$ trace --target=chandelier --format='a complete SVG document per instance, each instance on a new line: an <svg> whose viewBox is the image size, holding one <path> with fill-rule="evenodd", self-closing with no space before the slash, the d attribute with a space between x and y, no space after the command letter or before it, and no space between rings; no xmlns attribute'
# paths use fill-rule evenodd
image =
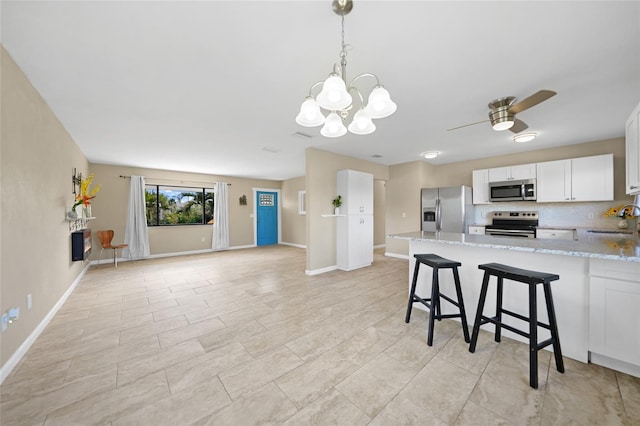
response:
<svg viewBox="0 0 640 426"><path fill-rule="evenodd" d="M307 96L301 106L300 111L295 120L298 124L307 127L323 126L320 132L324 137L341 137L348 131L343 122L349 118L350 112L356 108L353 103L352 93L356 94L359 105L348 127L349 132L360 135L365 135L374 132L376 127L372 120L388 117L395 112L397 108L396 104L392 101L388 92L380 83L378 78L375 74L365 73L355 76L347 86L346 59L348 46L344 40L344 18L353 8L353 0L334 0L332 4L334 12L341 16L342 22L340 61L340 67L335 63L333 71L325 81L320 81L312 85ZM361 91L354 84L364 78L375 78L375 85L369 94L366 105ZM320 85L322 88L315 98L311 95ZM321 109L328 111L327 117L322 113Z"/></svg>

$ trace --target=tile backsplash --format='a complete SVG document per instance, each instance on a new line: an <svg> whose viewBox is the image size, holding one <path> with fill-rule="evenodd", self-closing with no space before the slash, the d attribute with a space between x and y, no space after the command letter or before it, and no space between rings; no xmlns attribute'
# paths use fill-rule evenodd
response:
<svg viewBox="0 0 640 426"><path fill-rule="evenodd" d="M495 203L483 205L476 205L474 210L475 224L490 224L488 213L494 211L537 211L539 215L539 227L572 227L579 228L612 229L617 228L619 218L605 216L604 214L609 208L629 204L629 199L606 202L560 203L514 202ZM636 218L628 219L629 229L636 229Z"/></svg>

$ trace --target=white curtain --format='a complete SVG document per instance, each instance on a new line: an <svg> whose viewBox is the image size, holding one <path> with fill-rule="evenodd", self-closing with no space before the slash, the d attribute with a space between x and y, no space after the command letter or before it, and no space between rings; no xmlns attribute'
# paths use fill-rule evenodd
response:
<svg viewBox="0 0 640 426"><path fill-rule="evenodd" d="M218 250L227 249L229 246L229 235L228 212L228 185L224 182L216 182L214 185L214 201L213 222L212 248Z"/></svg>
<svg viewBox="0 0 640 426"><path fill-rule="evenodd" d="M140 176L131 176L130 181L130 187L127 222L126 225L124 242L128 245L128 249L123 249L123 256L135 259L143 258L149 256L150 252L147 223L146 218L145 185L144 177Z"/></svg>

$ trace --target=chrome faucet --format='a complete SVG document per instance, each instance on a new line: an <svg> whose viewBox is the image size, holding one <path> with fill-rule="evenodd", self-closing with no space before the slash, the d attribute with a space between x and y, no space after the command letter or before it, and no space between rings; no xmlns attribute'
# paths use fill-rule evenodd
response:
<svg viewBox="0 0 640 426"><path fill-rule="evenodd" d="M629 204L626 205L621 208L618 214L619 217L624 217L626 208L630 207L632 208L631 213L632 215L636 216L640 216L640 194L637 194L634 199L633 203Z"/></svg>
<svg viewBox="0 0 640 426"><path fill-rule="evenodd" d="M625 217L625 212L626 208L631 207L632 207L631 215L632 214L636 216L640 215L640 213L639 214L635 214L634 212L636 209L640 212L640 205L636 204L627 204L621 208L619 213L618 216L621 217Z"/></svg>

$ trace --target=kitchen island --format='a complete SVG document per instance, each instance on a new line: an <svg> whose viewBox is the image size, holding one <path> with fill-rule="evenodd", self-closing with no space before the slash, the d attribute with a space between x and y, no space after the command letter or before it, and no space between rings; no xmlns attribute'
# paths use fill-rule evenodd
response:
<svg viewBox="0 0 640 426"><path fill-rule="evenodd" d="M478 268L479 264L496 262L522 268L557 274L560 279L551 283L563 355L584 362L590 361L640 377L640 271L640 242L636 234L594 233L579 229L577 241L500 237L440 232L419 232L389 235L390 238L409 240L410 256L407 280L410 284L415 263L414 254L433 253L463 263L459 270L468 323L472 326L475 316L483 274ZM528 316L528 286L505 280L503 301L504 307ZM416 293L427 297L430 287L431 275L422 267ZM445 271L440 273L440 284L443 294L455 294L452 276ZM492 279L485 307L485 315L495 311L495 279ZM539 319L544 322L548 321L541 289L538 293ZM506 318L505 322L522 329L525 324L515 318ZM504 330L505 336L524 342L524 337ZM442 306L443 313L454 313L454 307L445 302ZM540 340L548 338L548 331L539 328ZM478 343L479 347L487 337L482 335ZM493 325L487 324L482 327L493 331ZM415 304L415 308L422 308L421 304Z"/></svg>

